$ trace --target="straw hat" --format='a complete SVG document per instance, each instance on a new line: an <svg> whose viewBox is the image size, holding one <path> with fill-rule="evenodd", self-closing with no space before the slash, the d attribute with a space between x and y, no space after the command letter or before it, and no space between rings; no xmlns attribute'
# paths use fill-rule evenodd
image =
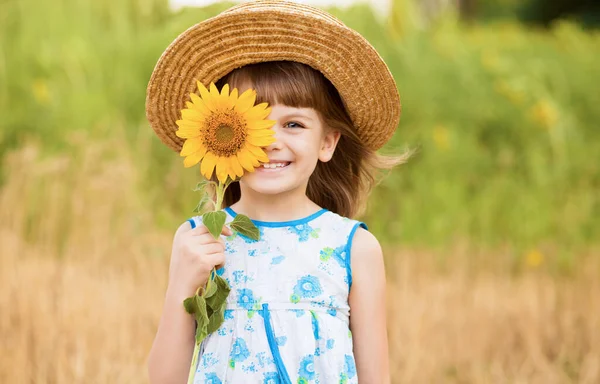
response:
<svg viewBox="0 0 600 384"><path fill-rule="evenodd" d="M180 112L189 98L189 93L196 91L196 79L205 85L215 82L236 68L249 64L272 61L294 61L308 65L319 71L336 87L357 130L359 136L366 146L374 150L378 149L390 139L398 124L401 110L400 99L394 80L387 66L373 47L360 35L329 14L317 8L285 1L269 0L260 0L240 4L214 17L192 26L177 37L163 53L155 67L147 88L146 115L153 129L163 142L175 151L180 151L184 140L174 135L177 129L176 120L181 118Z"/></svg>

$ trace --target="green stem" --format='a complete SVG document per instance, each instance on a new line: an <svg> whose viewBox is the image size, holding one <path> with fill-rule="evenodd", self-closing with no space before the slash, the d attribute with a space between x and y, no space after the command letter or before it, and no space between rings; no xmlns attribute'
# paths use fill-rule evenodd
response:
<svg viewBox="0 0 600 384"><path fill-rule="evenodd" d="M215 211L221 211L222 205L224 198L224 193L227 188L232 181L234 181L229 179L223 185L220 181L216 186L216 190L217 194L216 198ZM197 366L200 344L195 342L194 350L188 378L187 384L193 384L194 379ZM216 273L216 268L213 268L209 276L206 287L202 294L209 290L210 284L213 283L213 277ZM198 295L201 288L197 288L196 295Z"/></svg>
<svg viewBox="0 0 600 384"><path fill-rule="evenodd" d="M194 351L189 373L188 378L187 384L193 384L196 370L196 365L197 365L200 346L200 343L195 343Z"/></svg>
<svg viewBox="0 0 600 384"><path fill-rule="evenodd" d="M215 211L220 211L221 209L222 204L224 196L224 187L222 183L220 181L217 186L217 194L216 199L217 199L215 207Z"/></svg>

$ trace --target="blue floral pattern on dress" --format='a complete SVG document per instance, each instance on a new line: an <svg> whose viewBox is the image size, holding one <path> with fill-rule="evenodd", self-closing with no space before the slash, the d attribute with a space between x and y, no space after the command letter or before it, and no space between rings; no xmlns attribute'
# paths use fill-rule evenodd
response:
<svg viewBox="0 0 600 384"><path fill-rule="evenodd" d="M204 383L207 384L222 384L222 382L215 373L209 373L205 375L205 379Z"/></svg>
<svg viewBox="0 0 600 384"><path fill-rule="evenodd" d="M280 264L285 258L284 256L276 256L278 257L274 257L271 261L271 264L276 265L276 264Z"/></svg>
<svg viewBox="0 0 600 384"><path fill-rule="evenodd" d="M300 278L295 286L293 291L295 295L299 296L301 298L312 298L316 297L322 293L322 289L319 280L316 276L308 275Z"/></svg>
<svg viewBox="0 0 600 384"><path fill-rule="evenodd" d="M279 376L277 372L268 372L264 374L264 379L263 384L280 384L281 382L279 378Z"/></svg>
<svg viewBox="0 0 600 384"><path fill-rule="evenodd" d="M302 359L300 363L300 367L298 371L299 377L304 379L307 380L314 380L315 376L314 365L314 357L311 353L311 355L306 356Z"/></svg>
<svg viewBox="0 0 600 384"><path fill-rule="evenodd" d="M241 362L247 359L250 354L245 341L243 338L237 338L234 343L230 355L230 359L235 362Z"/></svg>
<svg viewBox="0 0 600 384"><path fill-rule="evenodd" d="M347 262L346 246L342 246L340 247L335 248L332 254L333 259L337 261L340 266L345 267Z"/></svg>
<svg viewBox="0 0 600 384"><path fill-rule="evenodd" d="M249 289L244 288L238 290L238 300L237 304L241 307L247 309L252 309L255 303L253 292L253 291Z"/></svg>
<svg viewBox="0 0 600 384"><path fill-rule="evenodd" d="M348 378L353 378L356 374L356 369L354 357L350 355L345 355L345 371L348 376Z"/></svg>
<svg viewBox="0 0 600 384"><path fill-rule="evenodd" d="M309 240L309 237L318 238L319 236L320 229L316 229L312 228L309 224L300 224L302 225L297 225L289 228L291 232L295 233L297 235L300 242L305 242Z"/></svg>

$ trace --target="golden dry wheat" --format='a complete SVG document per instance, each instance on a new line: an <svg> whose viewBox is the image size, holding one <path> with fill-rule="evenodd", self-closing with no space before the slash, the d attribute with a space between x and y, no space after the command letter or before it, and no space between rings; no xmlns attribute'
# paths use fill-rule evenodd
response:
<svg viewBox="0 0 600 384"><path fill-rule="evenodd" d="M35 147L26 147L3 160L6 177L0 195L0 383L147 383L146 359L160 315L168 269L171 233L158 230L151 213L140 203L136 169L126 149L108 145L82 148L76 157L42 159ZM484 256L478 251L457 247L448 252L446 268L439 268L438 253L430 250L388 249L390 358L394 383L600 383L600 264L591 257L581 257L581 262L570 277L554 277L538 268L515 276L502 261L508 259L500 250Z"/></svg>

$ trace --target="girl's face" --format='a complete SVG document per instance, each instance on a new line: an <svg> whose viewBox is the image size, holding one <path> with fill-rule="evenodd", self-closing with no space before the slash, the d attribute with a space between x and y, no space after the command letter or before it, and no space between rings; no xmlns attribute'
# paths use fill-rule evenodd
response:
<svg viewBox="0 0 600 384"><path fill-rule="evenodd" d="M254 191L263 194L277 194L296 191L305 195L309 178L313 172L319 160L325 162L330 161L340 136L339 131L326 130L317 111L311 108L298 108L277 104L271 105L272 109L268 119L277 121L272 128L275 132L276 142L265 148L265 152L269 158L270 162L243 176L240 181L242 189L249 188Z"/></svg>

